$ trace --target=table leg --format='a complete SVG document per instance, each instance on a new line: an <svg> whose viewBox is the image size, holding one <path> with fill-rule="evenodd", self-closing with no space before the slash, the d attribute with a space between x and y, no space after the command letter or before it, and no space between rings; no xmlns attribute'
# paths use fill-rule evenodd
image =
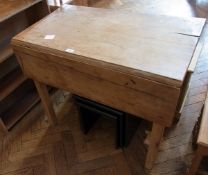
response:
<svg viewBox="0 0 208 175"><path fill-rule="evenodd" d="M88 6L88 1L90 0L74 0L75 5Z"/></svg>
<svg viewBox="0 0 208 175"><path fill-rule="evenodd" d="M202 155L201 147L199 145L198 147L194 157L192 161L192 164L189 170L188 171L187 175L195 175L196 174L201 162L203 156Z"/></svg>
<svg viewBox="0 0 208 175"><path fill-rule="evenodd" d="M82 5L84 6L88 6L88 1L90 0L83 0Z"/></svg>
<svg viewBox="0 0 208 175"><path fill-rule="evenodd" d="M152 169L153 165L157 155L159 146L160 144L161 139L163 136L164 131L165 127L156 123L153 123L153 125L150 137L150 142L147 155L146 160L145 167L148 169Z"/></svg>
<svg viewBox="0 0 208 175"><path fill-rule="evenodd" d="M53 106L51 102L49 94L47 88L48 87L44 84L34 80L34 82L40 97L44 108L46 114L48 118L51 125L56 125L57 121Z"/></svg>

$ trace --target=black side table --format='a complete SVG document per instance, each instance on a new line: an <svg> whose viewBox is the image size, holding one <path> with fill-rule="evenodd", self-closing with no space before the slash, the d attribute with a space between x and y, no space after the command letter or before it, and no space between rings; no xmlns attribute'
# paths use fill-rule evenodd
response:
<svg viewBox="0 0 208 175"><path fill-rule="evenodd" d="M116 146L117 148L127 146L135 132L140 122L140 120L138 117L134 117L129 115L124 112L120 111L104 105L85 98L75 95L74 96L75 102L78 107L80 115L80 119L81 127L84 133L87 134L89 131L94 125L99 117L103 117L107 119L115 120L116 122L116 131L115 135L116 139Z"/></svg>

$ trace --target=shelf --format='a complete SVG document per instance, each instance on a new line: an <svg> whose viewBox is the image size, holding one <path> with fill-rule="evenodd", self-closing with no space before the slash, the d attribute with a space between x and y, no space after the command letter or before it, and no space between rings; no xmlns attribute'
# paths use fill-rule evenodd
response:
<svg viewBox="0 0 208 175"><path fill-rule="evenodd" d="M10 1L0 1L0 22L2 22L17 14L34 5L42 1L43 0L14 0Z"/></svg>
<svg viewBox="0 0 208 175"><path fill-rule="evenodd" d="M1 118L7 129L8 130L10 130L25 114L40 100L38 95L36 91L34 90L33 90L24 97L13 106L12 110L5 111Z"/></svg>
<svg viewBox="0 0 208 175"><path fill-rule="evenodd" d="M18 68L14 70L7 75L1 80L0 85L0 101L1 101L5 98L12 92L20 85L26 80L26 78L22 73L20 69L21 68Z"/></svg>
<svg viewBox="0 0 208 175"><path fill-rule="evenodd" d="M0 133L3 132L3 133L7 133L8 131L1 118L0 119Z"/></svg>
<svg viewBox="0 0 208 175"><path fill-rule="evenodd" d="M2 49L0 49L0 63L4 62L6 59L13 55L13 51L12 48L8 45Z"/></svg>
<svg viewBox="0 0 208 175"><path fill-rule="evenodd" d="M32 88L24 94L23 98L22 98L18 100L14 103L10 107L0 114L0 130L2 127L2 130L6 131L6 132L11 130L24 116L28 111L32 109L40 100L39 96L36 90L36 88ZM56 89L49 87L48 86L48 90L51 96L53 94L56 92ZM27 80L22 86L26 86L28 85L27 83L31 82L31 80ZM21 86L20 88L22 88Z"/></svg>

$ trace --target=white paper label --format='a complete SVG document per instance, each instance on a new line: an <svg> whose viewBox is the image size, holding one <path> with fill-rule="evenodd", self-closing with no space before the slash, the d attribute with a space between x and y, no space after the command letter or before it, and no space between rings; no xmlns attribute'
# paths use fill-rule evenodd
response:
<svg viewBox="0 0 208 175"><path fill-rule="evenodd" d="M67 48L65 51L69 53L74 53L74 49Z"/></svg>
<svg viewBox="0 0 208 175"><path fill-rule="evenodd" d="M45 35L44 39L49 40L53 40L55 37L55 35Z"/></svg>

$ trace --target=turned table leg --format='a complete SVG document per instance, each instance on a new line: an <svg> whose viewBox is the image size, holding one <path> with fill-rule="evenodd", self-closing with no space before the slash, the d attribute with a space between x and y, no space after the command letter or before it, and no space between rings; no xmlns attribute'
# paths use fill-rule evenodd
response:
<svg viewBox="0 0 208 175"><path fill-rule="evenodd" d="M44 108L46 114L51 125L56 125L57 121L53 106L51 102L49 94L47 88L48 87L44 84L34 80L34 82L40 97Z"/></svg>
<svg viewBox="0 0 208 175"><path fill-rule="evenodd" d="M146 158L145 167L148 169L152 169L154 163L158 152L158 150L160 143L161 139L163 136L164 131L165 127L156 123L153 123L152 129L150 137L150 143L148 149L147 157Z"/></svg>

